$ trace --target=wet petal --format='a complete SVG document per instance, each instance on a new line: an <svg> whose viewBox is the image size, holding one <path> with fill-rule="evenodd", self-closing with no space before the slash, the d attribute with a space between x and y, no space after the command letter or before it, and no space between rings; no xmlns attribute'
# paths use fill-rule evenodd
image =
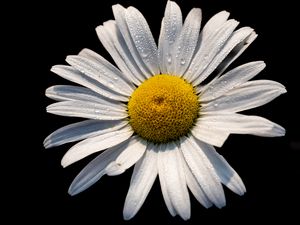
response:
<svg viewBox="0 0 300 225"><path fill-rule="evenodd" d="M135 165L131 180L129 189L126 198L123 213L125 221L131 219L139 210L143 204L156 178L158 173L157 164L157 151L153 150L154 145L150 144L147 149L144 155Z"/></svg>
<svg viewBox="0 0 300 225"><path fill-rule="evenodd" d="M130 126L124 126L126 127L120 129L116 131L108 132L104 134L98 135L98 136L86 139L73 146L64 156L61 162L62 166L65 167L75 162L80 160L85 157L96 152L101 151L106 149L117 145L130 138L130 137L133 133L133 132Z"/></svg>

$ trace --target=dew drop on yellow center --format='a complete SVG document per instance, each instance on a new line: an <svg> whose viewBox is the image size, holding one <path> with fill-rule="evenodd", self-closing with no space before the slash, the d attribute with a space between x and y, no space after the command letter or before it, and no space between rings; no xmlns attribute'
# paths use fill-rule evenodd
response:
<svg viewBox="0 0 300 225"><path fill-rule="evenodd" d="M128 103L129 122L133 129L138 135L147 140L156 143L165 143L174 140L176 140L189 132L198 116L199 112L199 101L194 89L191 84L187 83L185 80L175 76L162 74L151 77L139 86L132 94Z"/></svg>

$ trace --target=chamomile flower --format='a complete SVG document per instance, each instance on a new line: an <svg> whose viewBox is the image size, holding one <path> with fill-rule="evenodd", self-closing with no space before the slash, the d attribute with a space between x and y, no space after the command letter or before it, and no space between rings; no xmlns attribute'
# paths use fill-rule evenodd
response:
<svg viewBox="0 0 300 225"><path fill-rule="evenodd" d="M176 3L168 0L161 26L161 30L157 46L145 19L139 11L133 7L124 8L120 5L112 6L115 20L111 20L96 28L99 39L115 61L116 67L91 50L84 49L77 55L68 56L66 60L69 65L57 65L52 68L53 73L82 86L64 85L52 86L46 90L46 96L60 102L49 105L46 110L50 113L65 116L86 118L86 120L60 128L45 139L44 146L48 148L71 142L80 141L67 151L62 160L62 166L65 167L94 153L102 152L83 169L74 180L69 189L71 196L80 193L95 183L104 175L119 175L135 164L123 212L124 219L130 219L137 213L145 200L158 175L164 200L169 211L173 216L178 215L185 220L190 218L190 202L188 189L203 206L207 208L213 205L220 208L226 205L222 183L238 195L243 195L246 190L240 177L221 155L217 153L214 146L221 147L230 134L247 134L270 137L285 135L284 128L262 117L239 114L239 112L266 104L281 94L286 92L285 87L279 83L268 80L250 80L266 67L263 61L250 62L228 71L228 66L251 44L257 35L250 26L237 29L238 23L235 19L228 19L230 13L222 11L211 18L200 31L202 12L199 8L192 9L183 22L181 11ZM213 72L216 77L206 80Z"/></svg>

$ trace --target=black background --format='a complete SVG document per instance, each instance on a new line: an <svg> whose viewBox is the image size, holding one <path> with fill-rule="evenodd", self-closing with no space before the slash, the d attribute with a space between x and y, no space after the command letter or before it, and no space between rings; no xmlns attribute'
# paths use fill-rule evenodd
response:
<svg viewBox="0 0 300 225"><path fill-rule="evenodd" d="M132 168L120 176L112 177L105 176L95 185L79 195L72 197L67 194L68 186L76 175L94 156L89 157L65 169L60 166L60 161L63 155L73 145L69 144L47 150L42 147L43 140L49 133L62 126L79 120L52 115L45 113L45 107L52 102L44 96L44 90L51 85L70 83L50 72L51 65L64 64L64 60L67 55L76 54L83 48L90 48L111 61L110 57L96 37L95 27L112 18L111 5L119 3L125 6L134 6L143 13L149 24L156 40L158 39L161 19L163 15L166 1L142 1L134 0L100 1L65 2L45 1L33 4L28 3L16 4L17 10L12 10L11 16L18 19L8 24L10 41L14 44L3 43L14 50L7 55L13 72L7 75L15 79L11 90L16 90L16 96L11 102L17 101L18 107L15 119L20 119L21 123L15 123L9 135L13 140L3 140L10 145L9 150L14 155L8 159L9 166L3 173L9 170L7 181L9 190L7 208L17 215L9 219L20 219L42 223L49 222L60 222L90 224L142 224L146 223L177 224L190 224L224 222L234 222L271 220L280 218L287 222L294 219L299 208L299 185L297 181L300 177L299 163L300 139L297 130L299 126L298 91L297 78L299 43L296 33L297 23L296 7L286 2L279 3L259 0L248 1L222 0L177 0L185 16L192 7L201 7L203 14L203 24L213 15L222 10L230 11L232 18L239 20L241 25L253 27L260 36L230 68L253 60L264 60L268 67L256 78L276 80L287 87L288 93L268 104L257 109L250 110L246 114L256 114L267 118L284 126L288 132L283 138L265 138L243 135L231 135L223 147L218 150L241 176L247 188L247 193L241 198L225 188L227 206L220 210L214 207L206 210L191 196L192 214L190 221L185 222L178 217L173 218L169 213L163 201L158 180L157 180L139 213L130 221L123 221L122 210L132 172Z"/></svg>

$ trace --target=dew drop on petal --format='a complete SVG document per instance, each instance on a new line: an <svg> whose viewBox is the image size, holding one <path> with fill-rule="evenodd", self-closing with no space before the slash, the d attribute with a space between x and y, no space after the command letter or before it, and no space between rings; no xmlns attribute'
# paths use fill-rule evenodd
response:
<svg viewBox="0 0 300 225"><path fill-rule="evenodd" d="M168 35L169 45L172 45L174 42L174 40L169 40L172 38L169 36Z"/></svg>
<svg viewBox="0 0 300 225"><path fill-rule="evenodd" d="M171 55L169 53L167 56L167 62L170 64L172 61Z"/></svg>
<svg viewBox="0 0 300 225"><path fill-rule="evenodd" d="M144 52L142 52L141 55L143 58L147 58L148 57L148 53Z"/></svg>
<svg viewBox="0 0 300 225"><path fill-rule="evenodd" d="M109 84L109 87L114 88L114 85L111 81Z"/></svg>
<svg viewBox="0 0 300 225"><path fill-rule="evenodd" d="M208 59L208 54L205 54L203 58L203 60L205 63Z"/></svg>

